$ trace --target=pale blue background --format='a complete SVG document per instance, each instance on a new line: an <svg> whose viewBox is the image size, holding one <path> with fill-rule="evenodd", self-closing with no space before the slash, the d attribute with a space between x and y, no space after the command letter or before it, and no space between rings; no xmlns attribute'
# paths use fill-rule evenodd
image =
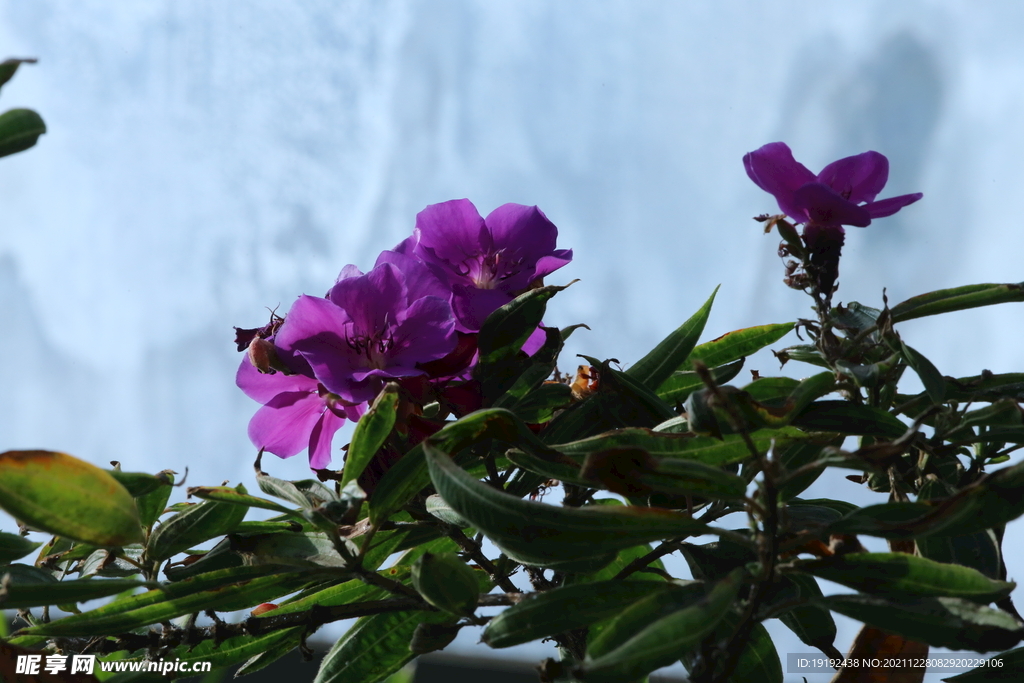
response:
<svg viewBox="0 0 1024 683"><path fill-rule="evenodd" d="M632 362L696 309L718 282L722 287L706 338L735 328L808 316L807 298L782 286L775 236L766 237L750 217L777 207L744 176L740 157L763 143L783 139L813 171L838 157L874 148L889 156L893 169L885 196L922 190L925 200L862 231L850 229L838 298L878 305L885 286L892 302L935 288L987 281L1024 281L1021 204L1024 140L1024 6L1015 2L652 2L248 2L0 1L0 55L39 57L2 90L0 107L33 106L50 127L35 150L0 161L0 448L58 448L97 463L120 459L128 469L190 468L189 483L251 482L252 449L244 428L256 405L235 389L231 325L260 326L275 306L285 310L299 293L322 294L345 263L369 267L377 253L408 235L422 206L467 196L485 213L507 201L539 205L560 229L560 246L575 248L575 262L548 281L583 280L553 300L547 321L559 325L586 322L564 364L572 368L576 351ZM1021 308L1007 307L903 325L904 338L952 376L1023 368ZM811 490L814 495L863 496L837 476ZM265 463L278 476L305 476L303 457ZM1020 531L1008 532L1010 576L1021 575ZM808 649L789 638L778 641L781 654ZM747 366L774 372L770 356ZM470 649L478 634L466 631L458 646ZM844 650L856 627L846 624L839 645Z"/></svg>

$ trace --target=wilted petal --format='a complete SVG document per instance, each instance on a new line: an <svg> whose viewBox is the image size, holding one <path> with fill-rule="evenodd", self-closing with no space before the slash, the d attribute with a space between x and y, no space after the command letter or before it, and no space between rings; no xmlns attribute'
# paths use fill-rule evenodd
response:
<svg viewBox="0 0 1024 683"><path fill-rule="evenodd" d="M309 436L308 446L309 464L312 469L325 469L330 465L332 458L331 448L334 436L344 423L345 419L336 415L330 410L326 410L314 426Z"/></svg>
<svg viewBox="0 0 1024 683"><path fill-rule="evenodd" d="M806 184L815 181L815 176L805 167L795 160L789 147L785 143L777 142L767 144L756 150L745 155L743 161L748 176L762 189L775 196L781 210L787 215L801 223L806 218L802 206L794 202L793 195L796 190Z"/></svg>
<svg viewBox="0 0 1024 683"><path fill-rule="evenodd" d="M471 202L467 199L453 200L428 206L416 216L416 226L420 247L430 249L440 259L455 264L460 264L466 259L474 255L475 251L467 251L468 248L478 247L483 251L489 251L492 247L490 236L485 227L484 220Z"/></svg>
<svg viewBox="0 0 1024 683"><path fill-rule="evenodd" d="M862 206L872 218L879 218L889 216L897 212L904 207L917 201L923 197L923 193L914 193L885 199Z"/></svg>
<svg viewBox="0 0 1024 683"><path fill-rule="evenodd" d="M256 412L248 426L248 436L254 445L282 458L291 457L308 447L310 434L326 407L323 401L316 393L306 392L285 392L275 396Z"/></svg>
<svg viewBox="0 0 1024 683"><path fill-rule="evenodd" d="M814 182L803 186L793 193L793 201L803 208L811 222L823 225L850 225L860 227L865 227L871 223L871 217L865 209L846 200L824 185Z"/></svg>
<svg viewBox="0 0 1024 683"><path fill-rule="evenodd" d="M817 176L818 181L827 185L840 195L855 204L872 201L884 187L888 179L889 165L886 156L874 151L869 151L861 154L844 158L827 165Z"/></svg>

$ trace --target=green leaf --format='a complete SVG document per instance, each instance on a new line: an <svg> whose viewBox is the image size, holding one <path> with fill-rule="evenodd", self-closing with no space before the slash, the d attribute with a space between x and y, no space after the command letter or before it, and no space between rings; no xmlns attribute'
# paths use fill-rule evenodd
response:
<svg viewBox="0 0 1024 683"><path fill-rule="evenodd" d="M609 508L601 506L589 506L581 508L563 508L517 499L478 481L461 469L446 454L434 447L432 438L424 442L424 450L433 483L439 494L457 513L486 535L511 558L521 563L562 569L566 571L591 571L612 561L619 550L642 543L672 537L708 533L708 527L683 514L644 508Z"/></svg>
<svg viewBox="0 0 1024 683"><path fill-rule="evenodd" d="M0 63L0 86L5 85L15 74L21 64L34 64L37 60L34 58L27 58L23 59L15 58L9 58Z"/></svg>
<svg viewBox="0 0 1024 683"><path fill-rule="evenodd" d="M39 114L32 110L19 108L10 110L0 115L0 157L10 155L30 148L36 144L38 137L46 132L46 126Z"/></svg>
<svg viewBox="0 0 1024 683"><path fill-rule="evenodd" d="M614 448L634 447L642 449L654 456L665 458L677 458L717 466L740 462L752 457L741 435L726 435L720 440L710 437L658 432L648 429L630 428L610 432L578 441L553 446L557 451L580 461L589 454ZM807 436L799 430L789 427L778 429L766 429L753 432L750 436L757 448L763 452L768 451L774 439L777 448L785 444L799 441Z"/></svg>
<svg viewBox="0 0 1024 683"><path fill-rule="evenodd" d="M7 609L19 609L38 606L61 604L72 604L113 595L145 585L137 581L123 580L85 579L58 581L49 573L28 565L15 564L0 567L0 577L3 581L3 596L0 600L0 607Z"/></svg>
<svg viewBox="0 0 1024 683"><path fill-rule="evenodd" d="M961 536L1001 526L1024 514L1024 462L986 474L977 481L938 503L892 503L862 508L838 521L832 528L832 533L861 533L888 538L907 538L931 536Z"/></svg>
<svg viewBox="0 0 1024 683"><path fill-rule="evenodd" d="M229 667L270 651L278 652L282 655L298 647L302 638L303 627L294 627L270 632L259 636L244 635L225 639L219 642L209 639L196 644L178 646L162 656L165 661L178 660L185 663L202 662L210 662L213 669ZM251 672L258 669L250 667L247 672Z"/></svg>
<svg viewBox="0 0 1024 683"><path fill-rule="evenodd" d="M716 467L678 458L657 458L636 447L620 447L589 454L580 471L580 476L586 482L625 496L658 493L677 496L697 496L710 499L741 500L745 497L747 482L739 476Z"/></svg>
<svg viewBox="0 0 1024 683"><path fill-rule="evenodd" d="M684 403L693 391L704 388L704 384L696 372L690 371L676 371L659 386L656 393L662 400L670 404ZM715 383L721 385L730 381L738 375L744 364L744 359L740 359L731 363L711 369L710 373Z"/></svg>
<svg viewBox="0 0 1024 683"><path fill-rule="evenodd" d="M314 532L312 533L282 533L262 534L234 539L232 546L235 551L243 554L248 565L288 565L313 568L322 567L345 568L347 563L326 533ZM352 556L358 554L358 550L351 542L343 541L348 544L348 553Z"/></svg>
<svg viewBox="0 0 1024 683"><path fill-rule="evenodd" d="M537 453L552 457L557 456L557 452L544 445L521 420L508 410L493 408L477 411L445 426L431 438L432 443L445 452L456 454L474 444L488 439L492 439L530 449ZM426 486L430 485L430 477L424 457L421 443L408 452L385 474L370 500L370 518L372 523L377 524L407 503Z"/></svg>
<svg viewBox="0 0 1024 683"><path fill-rule="evenodd" d="M551 377L556 365L557 359L567 335L554 328L542 328L545 333L545 341L541 348L530 359L530 363L510 388L494 402L494 407L505 408L518 413L520 408L534 391L544 385L544 381ZM574 328L569 328L569 335Z"/></svg>
<svg viewBox="0 0 1024 683"><path fill-rule="evenodd" d="M549 422L553 417L556 411L566 408L572 403L572 392L570 386L560 383L553 382L542 384L510 408L520 419L529 424L543 424Z"/></svg>
<svg viewBox="0 0 1024 683"><path fill-rule="evenodd" d="M497 363L508 357L517 355L522 346L539 325L544 315L547 301L570 285L556 286L549 285L529 290L490 314L482 326L478 335L479 364L485 365Z"/></svg>
<svg viewBox="0 0 1024 683"><path fill-rule="evenodd" d="M222 502L206 501L176 514L161 523L151 534L147 546L147 559L154 561L161 561L210 539L230 533L236 528L248 511L248 506ZM241 483L236 490L244 496L245 490Z"/></svg>
<svg viewBox="0 0 1024 683"><path fill-rule="evenodd" d="M1024 301L1024 283L1010 284L980 284L936 291L914 297L892 307L891 317L893 324L921 317L1003 303Z"/></svg>
<svg viewBox="0 0 1024 683"><path fill-rule="evenodd" d="M961 565L975 569L992 579L999 579L1001 572L1001 555L1000 544L993 530L985 529L970 534L958 536L934 536L916 539L918 553L923 557L939 562ZM926 500L943 497L944 489L938 482L926 481L919 493L919 500Z"/></svg>
<svg viewBox="0 0 1024 683"><path fill-rule="evenodd" d="M998 600L1010 594L1016 584L992 580L976 570L959 565L939 563L922 557L901 553L851 553L815 560L803 560L795 563L795 569L866 593L897 596L948 597L962 598L985 604Z"/></svg>
<svg viewBox="0 0 1024 683"><path fill-rule="evenodd" d="M941 680L958 683L1016 683L1020 678L1020 673L1024 668L1024 648L1017 648L994 656L989 660L987 665L978 667L969 671Z"/></svg>
<svg viewBox="0 0 1024 683"><path fill-rule="evenodd" d="M628 372L621 372L610 367L609 362L602 362L591 356L580 355L598 369L600 379L599 384L599 395L618 395L619 406L613 406L613 410L620 413L617 417L622 421L622 426L652 426L676 416L674 410L651 389L633 377Z"/></svg>
<svg viewBox="0 0 1024 683"><path fill-rule="evenodd" d="M258 487L265 493L286 500L303 508L311 509L319 507L327 503L338 501L339 497L334 491L316 480L285 481L268 475L257 468L256 474Z"/></svg>
<svg viewBox="0 0 1024 683"><path fill-rule="evenodd" d="M803 643L817 648L829 656L835 656L837 652L834 643L837 633L837 628L830 611L816 604L798 604L779 616L780 621L796 635ZM824 597L814 577L793 573L782 576L783 590L779 591L786 597L813 601Z"/></svg>
<svg viewBox="0 0 1024 683"><path fill-rule="evenodd" d="M353 627L334 644L323 659L314 683L377 683L399 670L414 657L409 646L416 628L421 624L452 624L458 618L445 612L407 611L384 613L358 619Z"/></svg>
<svg viewBox="0 0 1024 683"><path fill-rule="evenodd" d="M556 293L567 287L545 286L526 292L491 314L484 323L477 337L479 356L477 364L473 367L473 377L480 382L480 390L484 406L491 406L508 391L515 387L524 374L529 374L527 384L532 384L538 374L535 361L521 351L522 346L539 326L545 311L547 301ZM542 368L550 363L551 344L555 345L556 352L561 345L561 335L553 330L547 330L545 347L540 358Z"/></svg>
<svg viewBox="0 0 1024 683"><path fill-rule="evenodd" d="M437 494L432 494L426 499L425 504L426 511L430 514L447 523L452 524L460 528L464 528L472 526L460 516Z"/></svg>
<svg viewBox="0 0 1024 683"><path fill-rule="evenodd" d="M715 297L720 287L716 287L713 293L701 308L689 319L662 341L650 352L629 368L625 373L649 389L656 389L672 375L687 359L694 348L706 324Z"/></svg>
<svg viewBox="0 0 1024 683"><path fill-rule="evenodd" d="M109 473L86 462L66 454L49 451L8 451L0 455L0 507L29 526L58 535L100 546L120 546L142 541L143 536L135 503L128 491Z"/></svg>
<svg viewBox="0 0 1024 683"><path fill-rule="evenodd" d="M187 489L187 496L211 501L247 507L252 507L269 510L289 515L300 516L295 511L269 500L253 496L228 486L200 486Z"/></svg>
<svg viewBox="0 0 1024 683"><path fill-rule="evenodd" d="M842 437L832 438L826 434L802 440L776 443L775 450L776 457L781 463L787 475L779 484L779 494L780 500L785 501L791 500L799 495L818 479L824 468L815 468L794 476L795 472L800 468L818 460L822 455L826 446L840 447L843 441Z"/></svg>
<svg viewBox="0 0 1024 683"><path fill-rule="evenodd" d="M795 426L810 431L834 432L855 435L879 436L894 439L903 435L909 427L887 412L873 407L839 400L827 400L813 403L791 422Z"/></svg>
<svg viewBox="0 0 1024 683"><path fill-rule="evenodd" d="M439 609L460 616L470 616L475 612L479 595L479 582L473 570L453 553L427 553L422 554L413 564L411 576L413 585L425 601Z"/></svg>
<svg viewBox="0 0 1024 683"><path fill-rule="evenodd" d="M573 629L581 628L616 615L637 601L652 595L663 600L681 589L666 583L655 584L645 581L603 581L570 585L530 594L492 619L482 633L481 641L493 648L504 648L522 644ZM701 597L704 591L698 584L696 589Z"/></svg>
<svg viewBox="0 0 1024 683"><path fill-rule="evenodd" d="M136 494L136 505L141 523L148 530L164 512L175 482L173 472L166 470L155 476L160 482L154 490L141 494Z"/></svg>
<svg viewBox="0 0 1024 683"><path fill-rule="evenodd" d="M0 532L0 565L6 565L29 554L34 550L42 545L42 543L32 541L22 536L5 532Z"/></svg>
<svg viewBox="0 0 1024 683"><path fill-rule="evenodd" d="M699 601L652 623L617 648L593 660L585 660L575 674L589 683L620 683L642 677L679 659L698 644L706 636L713 632L729 610L744 582L744 570L737 570L712 588L706 597Z"/></svg>
<svg viewBox="0 0 1024 683"><path fill-rule="evenodd" d="M394 427L399 399L399 386L394 383L388 383L374 401L372 405L357 423L345 461L341 483L342 488L351 481L356 480L383 445Z"/></svg>
<svg viewBox="0 0 1024 683"><path fill-rule="evenodd" d="M166 471L156 476L144 473L130 472L124 472L118 469L113 469L108 471L114 479L118 481L129 493L132 497L137 498L157 490L161 486L169 483ZM169 482L173 483L173 477L171 477Z"/></svg>
<svg viewBox="0 0 1024 683"><path fill-rule="evenodd" d="M186 614L207 610L231 611L253 606L293 592L323 577L315 573L290 572L281 574L278 568L261 566L231 568L209 573L163 586L140 594L120 598L99 608L21 630L18 635L81 636L114 634L141 628Z"/></svg>
<svg viewBox="0 0 1024 683"><path fill-rule="evenodd" d="M730 683L746 683L756 681L760 683L783 683L783 674L781 660L768 632L761 623L754 623L746 642L740 654L732 673L726 681ZM740 616L736 611L726 613L712 637L718 642L725 642L736 630L740 622ZM682 664L692 673L695 661L692 651L682 658ZM720 677L721 665L718 669Z"/></svg>
<svg viewBox="0 0 1024 683"><path fill-rule="evenodd" d="M710 582L721 580L735 570L757 560L757 555L751 547L726 539L701 545L688 543L681 544L681 551L695 579Z"/></svg>
<svg viewBox="0 0 1024 683"><path fill-rule="evenodd" d="M748 356L781 339L794 328L795 323L784 323L758 326L737 330L695 347L685 362L680 365L679 370L690 370L694 360L699 360L709 367L717 367Z"/></svg>
<svg viewBox="0 0 1024 683"><path fill-rule="evenodd" d="M958 598L898 598L854 594L831 596L818 601L822 606L885 631L936 647L944 647L957 650L969 649L979 652L1001 651L1014 646L1021 640L1021 625L1007 613Z"/></svg>
<svg viewBox="0 0 1024 683"><path fill-rule="evenodd" d="M624 604L615 605L616 609L607 615L616 617L595 636L589 638L586 655L589 660L598 659L620 647L642 630L658 620L690 606L704 598L707 592L705 584L699 582L680 582L676 584L665 584L654 590L649 589L638 598Z"/></svg>
<svg viewBox="0 0 1024 683"><path fill-rule="evenodd" d="M382 680L400 669L414 656L410 649L414 633L421 624L452 625L458 617L444 612L409 611L378 614L358 619L353 627L333 646L322 662L315 683L374 683ZM458 548L450 538L441 538L408 552L387 572L390 578L403 581L409 576L408 567L426 552L438 553L453 552ZM489 591L492 584L481 577L480 593ZM350 598L345 604L358 601ZM378 594L370 593L367 598Z"/></svg>
<svg viewBox="0 0 1024 683"><path fill-rule="evenodd" d="M908 364L917 373L923 384L928 395L934 404L941 405L945 399L945 381L942 375L934 365L924 356L917 351L900 340L901 351Z"/></svg>
<svg viewBox="0 0 1024 683"><path fill-rule="evenodd" d="M288 629L291 633L291 637L278 640L274 639L272 644L262 641L260 637L249 640L254 643L261 642L260 652L249 659L235 671L236 678L256 672L269 666L297 648L302 643L303 633L302 628L295 631ZM265 637L269 639L273 638L277 632L268 633Z"/></svg>

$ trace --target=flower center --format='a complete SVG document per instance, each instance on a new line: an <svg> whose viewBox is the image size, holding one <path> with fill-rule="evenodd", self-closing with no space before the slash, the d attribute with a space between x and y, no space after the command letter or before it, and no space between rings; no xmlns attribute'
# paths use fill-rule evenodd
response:
<svg viewBox="0 0 1024 683"><path fill-rule="evenodd" d="M478 289L496 289L501 282L519 273L522 269L523 258L513 259L505 257L504 250L475 255L456 265L453 270L460 276L470 278Z"/></svg>
<svg viewBox="0 0 1024 683"><path fill-rule="evenodd" d="M388 357L396 343L390 326L369 336L362 336L346 337L346 344L359 355L365 357L369 367L377 369L384 369L387 365Z"/></svg>

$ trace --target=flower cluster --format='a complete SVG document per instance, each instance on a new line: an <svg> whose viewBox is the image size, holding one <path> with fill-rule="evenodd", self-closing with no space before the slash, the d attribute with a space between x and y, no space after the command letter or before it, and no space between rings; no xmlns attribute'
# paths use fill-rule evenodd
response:
<svg viewBox="0 0 1024 683"><path fill-rule="evenodd" d="M249 423L249 437L256 447L286 459L308 448L311 469L324 469L330 464L332 438L346 419L357 420L387 381L397 381L418 396L466 379L475 354L475 335L490 314L571 260L572 250L556 250L557 229L538 208L506 203L483 219L470 201L462 199L429 206L418 214L414 233L392 250L381 253L372 269L365 274L353 265L346 266L326 297L300 296L286 315L257 330L239 330L239 349L248 351L237 372L236 384L251 398L263 404Z"/></svg>
<svg viewBox="0 0 1024 683"><path fill-rule="evenodd" d="M743 162L748 176L759 187L774 196L782 212L794 222L803 225L802 238L807 251L816 287L826 299L830 296L837 276L840 253L845 239L844 225L867 227L873 219L891 215L922 198L921 192L875 201L888 180L889 164L885 155L871 151L832 162L816 175L794 159L792 152L785 143L775 141L743 156Z"/></svg>

